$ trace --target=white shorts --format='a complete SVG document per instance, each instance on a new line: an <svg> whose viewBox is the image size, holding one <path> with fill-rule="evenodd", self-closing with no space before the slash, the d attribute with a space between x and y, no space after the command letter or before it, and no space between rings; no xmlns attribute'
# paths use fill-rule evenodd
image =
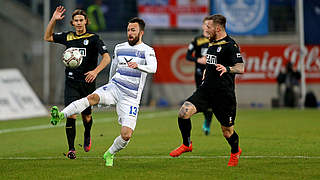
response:
<svg viewBox="0 0 320 180"><path fill-rule="evenodd" d="M137 102L136 104L131 102L126 99L126 95L118 89L116 85L112 83L109 83L97 89L93 92L93 94L97 94L100 98L99 104L108 105L116 105L116 109L118 117L118 121L121 126L125 126L131 128L133 131L135 128L139 109L139 105Z"/></svg>

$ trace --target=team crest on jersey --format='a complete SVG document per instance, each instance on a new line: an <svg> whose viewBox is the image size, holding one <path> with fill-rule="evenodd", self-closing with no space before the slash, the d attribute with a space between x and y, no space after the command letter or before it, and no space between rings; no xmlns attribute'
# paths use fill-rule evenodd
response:
<svg viewBox="0 0 320 180"><path fill-rule="evenodd" d="M217 64L217 56L208 54L206 55L207 63L208 64Z"/></svg>
<svg viewBox="0 0 320 180"><path fill-rule="evenodd" d="M89 44L89 40L85 39L83 42L84 45L88 45Z"/></svg>
<svg viewBox="0 0 320 180"><path fill-rule="evenodd" d="M222 48L220 45L217 49L217 52L219 52L223 49Z"/></svg>

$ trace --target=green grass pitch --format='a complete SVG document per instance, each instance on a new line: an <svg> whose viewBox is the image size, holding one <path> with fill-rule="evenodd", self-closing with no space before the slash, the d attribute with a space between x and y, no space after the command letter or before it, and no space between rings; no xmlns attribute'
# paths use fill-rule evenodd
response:
<svg viewBox="0 0 320 180"><path fill-rule="evenodd" d="M192 131L191 138L193 142L193 152L186 153L178 158L171 158L168 153L182 143L177 123L177 115L178 109L170 110L159 109L151 110L140 109L136 130L127 148L116 154L114 163L114 167L105 167L102 157L104 152L113 142L114 138L119 135L120 129L115 112L94 112L94 124L92 128L92 147L90 152L84 152L79 144L83 144L83 128L81 120L77 118L77 133L76 138L77 160L69 160L62 154L67 152L67 144L65 135L64 122L56 127L50 126L48 117L0 122L0 179L131 179L221 179L320 179L320 110L304 110L282 109L275 110L251 109L242 109L238 111L235 127L240 137L240 145L243 151L238 167L227 167L230 149L221 132L220 126L215 118L213 119L211 134L206 137L202 132L203 114L196 114L192 119Z"/></svg>

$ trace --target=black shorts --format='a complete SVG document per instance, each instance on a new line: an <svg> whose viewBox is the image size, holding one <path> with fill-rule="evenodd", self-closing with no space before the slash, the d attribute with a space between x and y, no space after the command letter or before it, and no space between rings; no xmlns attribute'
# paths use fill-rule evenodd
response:
<svg viewBox="0 0 320 180"><path fill-rule="evenodd" d="M203 112L212 109L212 111L217 119L220 123L222 125L226 127L229 127L234 125L236 114L236 107L237 105L235 96L234 92L212 92L206 91L200 88L194 92L192 96L191 96L185 101L187 101L191 102L196 108L198 113L199 112Z"/></svg>
<svg viewBox="0 0 320 180"><path fill-rule="evenodd" d="M71 103L76 100L80 99L87 96L95 91L96 87L95 88L95 83L88 83L70 80L67 79L65 82L64 101L65 106L69 105ZM82 110L82 114L88 115L91 114L91 106L90 106L83 111Z"/></svg>
<svg viewBox="0 0 320 180"><path fill-rule="evenodd" d="M202 80L203 76L201 75L195 74L195 76L196 88L199 88L202 82Z"/></svg>

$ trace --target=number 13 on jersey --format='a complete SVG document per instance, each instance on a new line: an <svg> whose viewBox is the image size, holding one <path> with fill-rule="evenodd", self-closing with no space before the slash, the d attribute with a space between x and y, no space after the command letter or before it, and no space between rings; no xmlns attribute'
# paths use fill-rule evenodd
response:
<svg viewBox="0 0 320 180"><path fill-rule="evenodd" d="M129 115L132 116L136 116L138 111L138 108L133 106L130 106L130 108Z"/></svg>

